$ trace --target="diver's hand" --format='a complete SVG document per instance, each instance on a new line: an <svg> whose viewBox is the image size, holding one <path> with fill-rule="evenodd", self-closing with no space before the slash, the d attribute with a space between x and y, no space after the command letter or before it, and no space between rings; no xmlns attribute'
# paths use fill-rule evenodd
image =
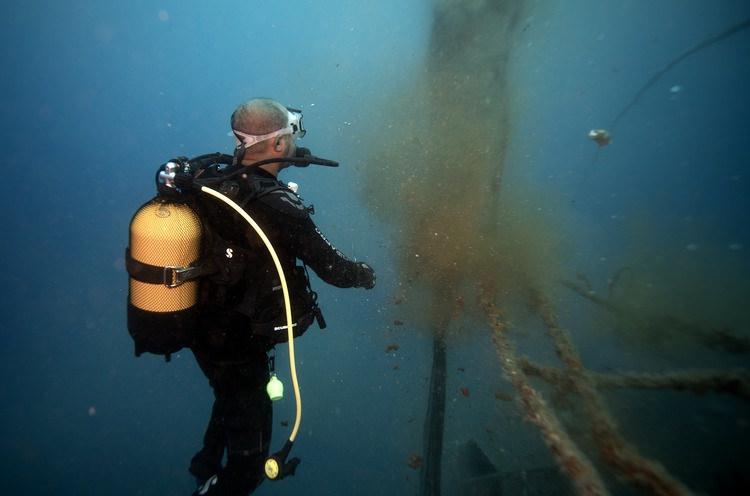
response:
<svg viewBox="0 0 750 496"><path fill-rule="evenodd" d="M357 262L357 265L359 272L355 286L356 287L361 287L367 289L371 289L375 286L376 278L374 271L368 264L361 262Z"/></svg>

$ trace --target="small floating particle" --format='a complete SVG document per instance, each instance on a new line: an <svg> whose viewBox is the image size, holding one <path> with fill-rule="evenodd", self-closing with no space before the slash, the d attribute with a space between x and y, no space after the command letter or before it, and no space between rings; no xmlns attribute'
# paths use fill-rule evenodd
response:
<svg viewBox="0 0 750 496"><path fill-rule="evenodd" d="M96 407L94 406L90 406L88 409L88 415L91 416L95 416L97 413Z"/></svg>
<svg viewBox="0 0 750 496"><path fill-rule="evenodd" d="M603 147L609 145L612 140L610 133L604 129L591 129L588 134L589 139L597 143L598 147Z"/></svg>
<svg viewBox="0 0 750 496"><path fill-rule="evenodd" d="M409 457L407 464L409 467L415 470L420 468L422 464L422 457L419 457L421 456L415 454L411 454Z"/></svg>
<svg viewBox="0 0 750 496"><path fill-rule="evenodd" d="M691 243L687 245L686 244L685 249L688 251L697 251L698 249L698 245L694 243Z"/></svg>
<svg viewBox="0 0 750 496"><path fill-rule="evenodd" d="M394 352L398 350L399 349L399 345L397 343L393 343L388 345L387 346L385 352L388 353Z"/></svg>
<svg viewBox="0 0 750 496"><path fill-rule="evenodd" d="M281 426L286 427L289 425L289 421L288 420L284 420L280 422Z"/></svg>
<svg viewBox="0 0 750 496"><path fill-rule="evenodd" d="M733 243L729 245L729 249L732 251L737 251L742 250L743 246L741 243Z"/></svg>
<svg viewBox="0 0 750 496"><path fill-rule="evenodd" d="M470 394L470 390L466 387L461 387L460 390L461 393L464 397L468 397Z"/></svg>
<svg viewBox="0 0 750 496"><path fill-rule="evenodd" d="M675 85L671 87L669 91L674 94L674 93L678 93L682 90L682 86L680 85Z"/></svg>
<svg viewBox="0 0 750 496"><path fill-rule="evenodd" d="M502 392L497 391L499 392L495 392L495 399L505 401L512 401L513 397L509 394Z"/></svg>
<svg viewBox="0 0 750 496"><path fill-rule="evenodd" d="M393 325L397 326L401 326L405 323L403 321L396 319L393 321Z"/></svg>
<svg viewBox="0 0 750 496"><path fill-rule="evenodd" d="M398 305L402 303L403 301L403 299L399 297L395 297L393 300L393 304L396 305Z"/></svg>
<svg viewBox="0 0 750 496"><path fill-rule="evenodd" d="M458 366L457 371L461 372L465 372L465 368L461 367L459 367Z"/></svg>
<svg viewBox="0 0 750 496"><path fill-rule="evenodd" d="M393 370L399 370L399 368L400 368L398 364L394 364L396 365L393 365Z"/></svg>

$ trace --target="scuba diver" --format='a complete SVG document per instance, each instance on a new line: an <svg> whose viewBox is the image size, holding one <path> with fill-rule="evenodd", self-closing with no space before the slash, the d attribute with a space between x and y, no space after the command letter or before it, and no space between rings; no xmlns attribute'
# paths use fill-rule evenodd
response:
<svg viewBox="0 0 750 496"><path fill-rule="evenodd" d="M309 150L297 146L296 139L305 136L301 111L287 108L272 99L257 98L240 105L231 116L231 129L237 141L233 156L214 154L189 161L183 157L167 163L157 176L180 184L174 189L187 191L205 183L234 202L234 209L207 195L191 195L190 206L200 222L200 265L177 269L169 263L138 260L134 231L139 221L138 212L131 223L131 244L126 255L131 281L128 327L136 343L136 356L145 351L167 355L184 346L189 346L214 392L214 402L201 449L193 456L188 470L199 482L195 495L245 495L251 493L266 477L274 479L293 474L299 459L285 460L299 426L299 391L294 370L293 337L301 336L315 320L322 329L326 325L307 274L308 266L326 283L342 288L374 288L376 278L373 269L365 263L350 260L330 243L311 219L313 208L303 204L293 183L288 186L276 179L280 171L291 165L306 166L312 163L334 166L338 163L312 156ZM146 318L168 319L169 312L143 312L135 294L149 269L155 269L155 288L185 288L178 276L200 278L195 290L195 330L164 347L144 339L145 330L165 329L164 319L142 325ZM298 410L293 434L281 451L269 457L272 426L272 392L274 356L268 357L277 343L288 342ZM171 215L157 196L155 219L179 220L173 207ZM241 217L252 217L265 235L256 232ZM169 167L180 166L181 174L169 174ZM187 326L179 325L171 327L183 331Z"/></svg>
<svg viewBox="0 0 750 496"><path fill-rule="evenodd" d="M263 464L268 455L272 423L271 401L264 388L269 381L269 361L266 353L286 337L278 276L268 254L255 233L223 205L207 197L200 203L213 235L221 239L221 251L214 254L244 266L233 274L209 278L200 290L202 311L197 339L191 350L214 391L215 400L201 450L192 458L189 470L199 482L206 481L196 494L241 495L250 493L263 479ZM266 233L277 252L288 281L295 321L294 334L299 337L316 317L320 327L325 325L305 270L308 265L323 281L338 287L374 288L375 272L366 264L348 259L327 240L311 219L312 209L305 206L295 192L277 180L278 173L291 164L284 161L274 161L254 167L257 162L297 156L296 139L305 135L301 112L290 110L270 99L255 99L239 106L231 116L231 128L237 140L234 166L222 173L229 175L233 169L250 166L242 174L221 184L218 189L229 196L250 213ZM220 463L226 450L226 465Z"/></svg>

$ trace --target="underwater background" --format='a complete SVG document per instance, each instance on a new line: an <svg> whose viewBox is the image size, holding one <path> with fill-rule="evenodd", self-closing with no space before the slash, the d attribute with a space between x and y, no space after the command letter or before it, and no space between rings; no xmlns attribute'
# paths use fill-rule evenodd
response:
<svg viewBox="0 0 750 496"><path fill-rule="evenodd" d="M581 489L567 482L564 462L552 455L511 375L502 340L533 364L566 370L539 309L551 309L586 369L613 377L622 372L703 376L701 394L674 388L598 388L597 396L623 438L685 489L701 495L750 493L750 361L750 221L750 86L750 3L743 1L384 1L377 2L137 1L127 2L3 2L0 8L0 138L3 152L0 329L0 365L3 399L0 403L0 479L5 494L189 495L195 486L186 469L202 438L212 402L210 387L187 349L167 363L156 355L136 358L124 321L128 285L123 261L130 217L153 194L155 168L173 156L231 151L228 117L240 102L263 95L304 110L308 132L301 144L342 166L284 170L280 178L300 183L300 195L316 208L315 222L339 250L375 266L378 278L375 290L341 290L313 280L329 327L310 330L296 342L303 410L301 430L293 451L302 461L294 478L263 483L255 494L427 494L424 471L431 457L425 438L435 342L445 347L445 413L440 486L447 494L560 494ZM527 366L525 374L612 494L657 494L602 457L591 415L564 382L542 379ZM280 449L295 415L285 346L278 346L277 369L289 392L275 407L272 450ZM587 136L591 129L606 129L613 140L601 148ZM486 300L503 313L501 326Z"/></svg>

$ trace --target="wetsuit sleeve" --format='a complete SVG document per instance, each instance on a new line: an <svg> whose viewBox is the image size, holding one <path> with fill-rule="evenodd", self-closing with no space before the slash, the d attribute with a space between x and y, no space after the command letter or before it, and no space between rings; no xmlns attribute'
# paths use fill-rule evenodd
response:
<svg viewBox="0 0 750 496"><path fill-rule="evenodd" d="M311 218L308 210L297 195L285 188L279 188L259 199L260 213L264 214L269 224L275 226L273 230L284 240L283 245L291 249L292 254L314 270L317 275L326 283L339 287L363 287L371 290L375 283L375 275L373 269L366 264L350 260L340 251L333 246L317 227Z"/></svg>
<svg viewBox="0 0 750 496"><path fill-rule="evenodd" d="M321 232L308 215L298 221L295 238L297 257L314 270L319 277L327 283L341 288L354 287L362 287L369 288L374 285L374 274L371 268L364 263L351 261L329 241Z"/></svg>

